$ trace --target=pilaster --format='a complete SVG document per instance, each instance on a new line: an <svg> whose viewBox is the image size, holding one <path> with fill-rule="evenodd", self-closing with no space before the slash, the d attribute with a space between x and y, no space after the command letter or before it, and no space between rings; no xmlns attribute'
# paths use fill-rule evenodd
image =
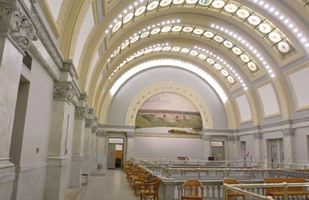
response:
<svg viewBox="0 0 309 200"><path fill-rule="evenodd" d="M91 140L93 128L97 125L94 118L94 113L93 109L89 109L87 116L85 120L85 127L84 142L84 146L83 167L83 171L82 169L83 174L88 174L86 175L90 176L91 162Z"/></svg>
<svg viewBox="0 0 309 200"><path fill-rule="evenodd" d="M83 157L84 151L84 144L85 124L85 120L88 112L88 108L86 107L87 99L87 95L85 94L81 94L81 98L79 100L79 106L75 108L75 114L74 131L73 136L72 155L71 174L70 183L70 187L74 188L78 188L81 186L82 180Z"/></svg>
<svg viewBox="0 0 309 200"><path fill-rule="evenodd" d="M102 131L98 130L97 133L97 143L96 148L97 164L100 165L104 168L106 168L107 163L106 146L106 137L107 133L106 131Z"/></svg>
<svg viewBox="0 0 309 200"><path fill-rule="evenodd" d="M128 132L126 133L127 137L127 150L126 161L129 161L133 156L134 158L134 147L135 133L133 130L132 132Z"/></svg>
<svg viewBox="0 0 309 200"><path fill-rule="evenodd" d="M263 158L264 152L262 146L262 141L263 143L262 137L262 133L260 129L258 129L257 132L253 133L254 141L254 160L257 161L261 161L265 160Z"/></svg>
<svg viewBox="0 0 309 200"><path fill-rule="evenodd" d="M211 149L211 135L207 134L208 133L203 133L202 137L203 145L203 152L204 160L208 160L208 156L209 158L212 154Z"/></svg>
<svg viewBox="0 0 309 200"><path fill-rule="evenodd" d="M240 137L238 136L228 136L227 139L227 147L226 156L226 160L230 160L232 161L237 160L239 159L240 147Z"/></svg>
<svg viewBox="0 0 309 200"><path fill-rule="evenodd" d="M15 177L14 166L9 160L9 156L15 111L21 71L22 67L22 60L24 55L32 41L37 39L36 32L30 19L24 14L16 8L16 0L0 0L0 76L0 139L0 195L3 200L11 199L13 181Z"/></svg>
<svg viewBox="0 0 309 200"><path fill-rule="evenodd" d="M281 130L283 134L284 158L284 163L296 163L296 158L295 145L295 129L293 128L285 128Z"/></svg>

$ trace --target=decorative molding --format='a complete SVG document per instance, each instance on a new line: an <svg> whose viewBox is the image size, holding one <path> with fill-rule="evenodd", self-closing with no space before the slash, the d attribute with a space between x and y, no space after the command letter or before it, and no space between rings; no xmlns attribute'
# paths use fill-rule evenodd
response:
<svg viewBox="0 0 309 200"><path fill-rule="evenodd" d="M71 82L56 82L54 86L54 91L53 96L54 100L63 101L71 102L76 94L76 93L72 86Z"/></svg>
<svg viewBox="0 0 309 200"><path fill-rule="evenodd" d="M285 136L294 136L295 134L295 129L293 128L288 128L280 130L282 131L283 135L283 136L287 137Z"/></svg>
<svg viewBox="0 0 309 200"><path fill-rule="evenodd" d="M127 132L126 134L128 138L134 138L135 136L135 132Z"/></svg>
<svg viewBox="0 0 309 200"><path fill-rule="evenodd" d="M227 139L229 141L240 141L240 136L228 136Z"/></svg>
<svg viewBox="0 0 309 200"><path fill-rule="evenodd" d="M88 113L88 109L85 107L76 107L75 110L75 120L84 120L86 117Z"/></svg>
<svg viewBox="0 0 309 200"><path fill-rule="evenodd" d="M37 29L37 33L43 44L50 55L53 59L59 69L61 69L63 66L63 59L62 55L59 50L57 46L52 39L52 38L49 33L35 6L38 4L32 4L31 9L31 15L33 20L33 24L36 28Z"/></svg>
<svg viewBox="0 0 309 200"><path fill-rule="evenodd" d="M193 134L189 135L185 134L169 134L153 133L135 133L135 136L138 137L156 137L173 138L192 138L201 139L202 137L201 135L197 135Z"/></svg>
<svg viewBox="0 0 309 200"><path fill-rule="evenodd" d="M81 100L87 102L88 101L88 97L87 93L81 93L80 96L79 100Z"/></svg>

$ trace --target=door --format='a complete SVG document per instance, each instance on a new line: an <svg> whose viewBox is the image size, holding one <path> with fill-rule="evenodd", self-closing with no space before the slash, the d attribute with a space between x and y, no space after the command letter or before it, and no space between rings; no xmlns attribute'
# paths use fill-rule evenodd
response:
<svg viewBox="0 0 309 200"><path fill-rule="evenodd" d="M107 164L107 168L112 169L116 168L115 167L115 163L116 149L116 144L112 143L109 143L108 146Z"/></svg>
<svg viewBox="0 0 309 200"><path fill-rule="evenodd" d="M214 158L214 160L225 160L225 153L224 146L224 142L211 142L212 151L212 155Z"/></svg>

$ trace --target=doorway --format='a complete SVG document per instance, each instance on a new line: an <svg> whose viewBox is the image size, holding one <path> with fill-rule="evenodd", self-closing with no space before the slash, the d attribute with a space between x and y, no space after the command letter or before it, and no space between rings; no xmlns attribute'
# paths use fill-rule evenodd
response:
<svg viewBox="0 0 309 200"><path fill-rule="evenodd" d="M272 166L270 167L276 168L280 167L279 164L280 162L281 164L284 160L284 154L283 143L283 139L276 139L272 140L269 140L268 143L268 149L269 153L268 153L270 160Z"/></svg>
<svg viewBox="0 0 309 200"><path fill-rule="evenodd" d="M122 168L123 158L124 143L124 139L122 138L109 138L108 141L108 147L107 164L107 168L110 169L120 169Z"/></svg>
<svg viewBox="0 0 309 200"><path fill-rule="evenodd" d="M225 160L225 155L224 142L222 141L220 142L211 142L212 153L212 157L214 157L214 160L219 160L217 161Z"/></svg>
<svg viewBox="0 0 309 200"><path fill-rule="evenodd" d="M243 162L244 160L244 165L246 165L247 157L246 145L246 141L241 141L241 142L240 146L241 144L240 152L240 158Z"/></svg>

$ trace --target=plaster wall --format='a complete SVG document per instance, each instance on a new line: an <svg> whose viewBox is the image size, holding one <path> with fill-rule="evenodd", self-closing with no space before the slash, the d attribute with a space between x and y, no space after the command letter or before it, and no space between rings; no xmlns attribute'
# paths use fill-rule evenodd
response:
<svg viewBox="0 0 309 200"><path fill-rule="evenodd" d="M299 128L295 130L295 144L298 144L294 146L296 147L295 151L296 155L296 159L298 163L308 164L309 162L309 127L305 127L303 128Z"/></svg>
<svg viewBox="0 0 309 200"><path fill-rule="evenodd" d="M107 116L107 124L122 125L125 123L125 118L127 110L131 102L138 93L145 88L153 84L160 82L170 81L179 83L185 85L189 87L199 94L204 101L206 105L209 109L213 122L213 128L218 128L223 129L228 128L228 122L227 117L224 106L220 98L210 85L209 85L204 81L196 75L190 72L186 71L182 69L171 67L158 67L143 71L137 74L130 79L125 83L123 85L114 96L111 102L109 110Z"/></svg>
<svg viewBox="0 0 309 200"><path fill-rule="evenodd" d="M202 139L184 138L170 138L148 137L135 137L134 144L134 156L138 158L175 158L178 156L186 156L192 159L203 159L203 146Z"/></svg>

